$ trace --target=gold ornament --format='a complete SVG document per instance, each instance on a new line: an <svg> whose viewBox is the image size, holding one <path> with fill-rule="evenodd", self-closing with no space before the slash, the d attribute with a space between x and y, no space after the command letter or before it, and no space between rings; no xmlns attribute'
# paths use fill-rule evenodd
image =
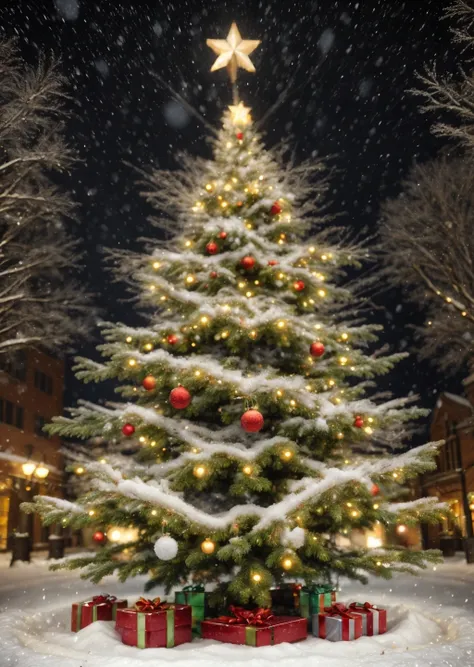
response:
<svg viewBox="0 0 474 667"><path fill-rule="evenodd" d="M229 108L231 114L231 118L234 125L247 125L251 123L250 108L245 106L241 101L237 105L230 105Z"/></svg>
<svg viewBox="0 0 474 667"><path fill-rule="evenodd" d="M214 52L218 56L210 71L215 71L227 66L231 81L234 85L237 79L237 70L240 67L250 72L255 72L255 68L249 56L260 44L260 40L243 40L235 22L233 22L226 39L207 39L206 43Z"/></svg>
<svg viewBox="0 0 474 667"><path fill-rule="evenodd" d="M201 549L205 554L210 555L214 552L216 546L214 542L208 538L201 543Z"/></svg>

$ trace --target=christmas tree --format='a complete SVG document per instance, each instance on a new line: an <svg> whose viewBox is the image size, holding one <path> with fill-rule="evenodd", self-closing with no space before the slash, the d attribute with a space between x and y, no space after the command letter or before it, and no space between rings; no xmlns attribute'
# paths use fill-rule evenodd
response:
<svg viewBox="0 0 474 667"><path fill-rule="evenodd" d="M266 149L246 107L236 94L237 66L255 70L249 56L259 42L242 40L234 23L226 40L208 40L218 57L212 69L228 66L235 97L215 138L213 160L188 160L182 173L155 174L148 198L167 213L179 233L144 256L122 254L122 266L138 285L141 301L154 312L147 327L135 328L120 324L105 324L101 363L80 358L76 374L86 382L116 380L120 402L102 406L85 402L55 420L50 432L83 439L104 436L113 443L103 461L81 461L81 471L89 481L88 490L74 503L38 496L33 507L48 524L134 529L128 542L108 544L90 556L67 560L66 567L84 569L83 575L97 582L115 570L121 580L144 573L149 575L148 589L161 584L168 588L186 581L208 583L232 601L269 605L269 587L284 580L329 581L340 575L363 580L366 572L389 578L397 569L411 572L438 558L437 552L416 552L388 546L374 550L342 547L337 536L383 524L439 521L445 510L434 498L396 504L376 497L385 483L404 485L407 479L433 467L438 445L431 443L395 456L383 452L400 446L412 420L422 413L405 398L395 399L379 393L373 379L389 371L403 355L373 352L379 327L362 321L360 295L347 283L346 272L362 266L368 250L328 223L324 201L328 186L322 164L295 166L283 164L280 156Z"/></svg>

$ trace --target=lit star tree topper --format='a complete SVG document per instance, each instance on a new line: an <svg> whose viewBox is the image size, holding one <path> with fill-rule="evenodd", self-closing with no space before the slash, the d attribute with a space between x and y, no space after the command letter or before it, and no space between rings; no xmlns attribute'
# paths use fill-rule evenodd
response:
<svg viewBox="0 0 474 667"><path fill-rule="evenodd" d="M240 67L250 72L255 72L255 68L249 56L260 44L260 40L243 40L235 22L233 22L226 39L207 39L206 43L218 56L210 71L216 71L226 66L233 86L234 102L236 105L238 101L236 85L238 68Z"/></svg>

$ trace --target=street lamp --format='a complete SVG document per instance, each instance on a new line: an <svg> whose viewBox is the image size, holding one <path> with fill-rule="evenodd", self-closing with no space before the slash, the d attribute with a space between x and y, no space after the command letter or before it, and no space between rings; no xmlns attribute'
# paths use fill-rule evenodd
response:
<svg viewBox="0 0 474 667"><path fill-rule="evenodd" d="M26 447L27 461L22 464L22 471L26 478L30 478L30 479L34 476L41 480L43 480L47 478L50 472L43 459L39 464L31 460L33 449L33 445L27 445Z"/></svg>

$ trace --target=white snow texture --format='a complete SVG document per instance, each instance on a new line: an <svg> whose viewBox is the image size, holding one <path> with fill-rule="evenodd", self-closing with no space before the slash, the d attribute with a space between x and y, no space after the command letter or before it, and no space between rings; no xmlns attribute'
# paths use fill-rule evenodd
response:
<svg viewBox="0 0 474 667"><path fill-rule="evenodd" d="M91 583L81 581L75 572L50 573L41 561L8 569L7 555L0 556L0 663L1 667L131 667L158 665L178 667L213 667L217 664L232 667L267 667L271 664L281 667L449 667L472 667L474 663L474 585L473 566L466 565L460 557L447 564L433 568L418 578L398 574L392 582L372 579L367 587L343 581L339 597L343 601L370 601L388 609L389 615L388 633L378 637L364 637L354 642L333 643L311 637L300 643L258 648L231 645L205 640L197 640L172 649L138 649L122 645L112 623L98 622L75 634L69 632L71 603L105 591L128 599L130 604L142 594L141 587L146 580L140 576L121 585L115 578L108 578L99 589ZM151 591L150 596L162 595L161 589Z"/></svg>

